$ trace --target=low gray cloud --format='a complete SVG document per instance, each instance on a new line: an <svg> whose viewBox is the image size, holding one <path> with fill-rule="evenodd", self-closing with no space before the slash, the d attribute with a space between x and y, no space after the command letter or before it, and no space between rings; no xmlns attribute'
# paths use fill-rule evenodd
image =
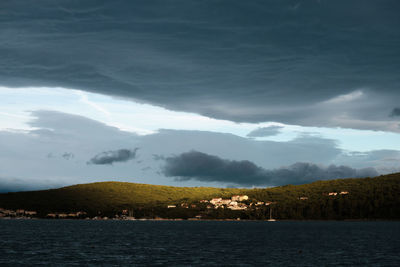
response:
<svg viewBox="0 0 400 267"><path fill-rule="evenodd" d="M342 153L339 157L338 155L337 161L343 163L350 165L355 168L363 168L367 167L372 166L381 174L385 174L389 173L400 172L400 151L396 150L373 150L375 151L361 152L352 152Z"/></svg>
<svg viewBox="0 0 400 267"><path fill-rule="evenodd" d="M66 152L61 155L63 159L64 158L65 160L69 160L74 158L74 154L72 153Z"/></svg>
<svg viewBox="0 0 400 267"><path fill-rule="evenodd" d="M30 185L23 179L14 178L4 177L0 177L0 193L14 192L19 191L26 191L30 190ZM31 186L36 189L36 185L35 186Z"/></svg>
<svg viewBox="0 0 400 267"><path fill-rule="evenodd" d="M268 140L256 141L252 139L241 137L231 134L201 131L169 130L161 130L156 134L142 136L139 146L145 148L149 152L158 156L151 158L160 163L164 156L174 154L180 154L192 150L200 151L223 158L234 160L246 159L266 169L276 168L285 165L289 165L300 161L317 163L318 164L328 164L334 161L336 157L343 152L337 145L337 141L331 139L308 135L303 135L289 141L281 142Z"/></svg>
<svg viewBox="0 0 400 267"><path fill-rule="evenodd" d="M0 193L14 192L23 191L31 191L41 189L46 189L57 188L65 185L65 181L53 181L46 179L19 178L15 177L8 177L0 176Z"/></svg>
<svg viewBox="0 0 400 267"><path fill-rule="evenodd" d="M279 126L270 126L268 127L264 127L258 128L252 131L248 134L246 135L249 137L264 137L277 135L281 132L279 131L285 127Z"/></svg>
<svg viewBox="0 0 400 267"><path fill-rule="evenodd" d="M265 170L262 168L249 161L238 161L221 159L219 157L195 151L183 153L177 156L168 157L164 160L166 164L163 171L166 176L180 177L177 179L184 180L196 179L198 180L212 182L225 182L239 184L245 184L249 185L253 184L260 184L265 179L264 174Z"/></svg>
<svg viewBox="0 0 400 267"><path fill-rule="evenodd" d="M391 117L396 117L400 116L400 108L394 108L391 113L390 116Z"/></svg>
<svg viewBox="0 0 400 267"><path fill-rule="evenodd" d="M230 161L241 161L245 159L264 170L276 170L283 166L290 166L298 162L310 162L320 166L328 166L332 164L349 166L356 169L374 167L381 174L399 171L400 161L400 150L390 150L368 151L363 152L345 151L339 147L335 140L309 135L304 135L289 141L272 141L268 140L258 141L230 134L204 131L161 130L154 134L142 136L116 128L82 116L44 110L32 112L34 118L28 123L37 130L27 131L14 131L0 130L0 151L1 173L0 182L3 182L3 187L15 190L19 188L42 189L48 188L52 184L62 186L74 184L114 180L153 184L161 184L175 186L209 186L206 182L192 178L186 183L173 179L166 179L164 174L157 171L166 164L164 159L173 155L178 155L192 150L199 151ZM87 161L100 152L125 148L132 149L140 146L140 159L136 157L135 161L144 161L140 164L117 164L87 165ZM66 160L61 156L66 152L74 152L74 160ZM18 177L21 182L9 181L5 186L3 177ZM235 185L227 182L228 178L213 184L217 186ZM254 176L259 176L258 168L253 167ZM40 173L40 177L33 179L32 175ZM140 170L147 165L153 169ZM271 182L271 184L281 184L284 182ZM296 183L296 181L286 181L283 183ZM243 186L239 181L237 186Z"/></svg>
<svg viewBox="0 0 400 267"><path fill-rule="evenodd" d="M65 160L70 160L74 158L76 156L73 153L69 152L64 152L60 154L56 154L52 152L48 153L47 153L46 157L49 159L61 158ZM45 135L47 134L46 131L36 130L32 130L34 131L30 131L38 135L40 133L44 133Z"/></svg>
<svg viewBox="0 0 400 267"><path fill-rule="evenodd" d="M110 151L106 151L98 154L88 161L88 164L94 164L99 165L112 164L115 162L125 162L129 160L133 159L136 157L136 153L138 149L138 148L133 149L135 150L123 149L116 150Z"/></svg>
<svg viewBox="0 0 400 267"><path fill-rule="evenodd" d="M152 156L153 160L158 161L166 159L165 158L165 156L156 154L153 154Z"/></svg>
<svg viewBox="0 0 400 267"><path fill-rule="evenodd" d="M325 167L310 163L296 163L289 166L271 170L267 170L258 166L252 162L245 160L239 161L223 159L216 156L196 151L190 151L176 156L166 157L163 172L167 177L175 177L179 180L196 180L206 182L217 182L247 186L259 186L263 185L274 186L289 184L302 184L312 182L318 180L326 180L340 178L349 178L375 176L379 174L372 168L356 169L346 166L340 166L332 165Z"/></svg>

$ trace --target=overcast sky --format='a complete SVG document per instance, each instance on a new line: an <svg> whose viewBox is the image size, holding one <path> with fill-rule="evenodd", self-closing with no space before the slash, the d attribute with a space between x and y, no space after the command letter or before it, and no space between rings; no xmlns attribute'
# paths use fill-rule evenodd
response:
<svg viewBox="0 0 400 267"><path fill-rule="evenodd" d="M27 190L106 180L112 180L183 186L275 186L289 183L299 184L321 179L370 176L400 171L400 30L399 1L348 1L192 1L188 0L164 1L6 1L0 3L0 191Z"/></svg>

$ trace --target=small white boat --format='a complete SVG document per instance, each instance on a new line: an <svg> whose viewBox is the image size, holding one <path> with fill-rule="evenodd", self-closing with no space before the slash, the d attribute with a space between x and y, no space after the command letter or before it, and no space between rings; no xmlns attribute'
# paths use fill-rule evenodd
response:
<svg viewBox="0 0 400 267"><path fill-rule="evenodd" d="M270 205L270 218L266 221L273 222L277 220L275 219L273 219L272 216L272 208Z"/></svg>

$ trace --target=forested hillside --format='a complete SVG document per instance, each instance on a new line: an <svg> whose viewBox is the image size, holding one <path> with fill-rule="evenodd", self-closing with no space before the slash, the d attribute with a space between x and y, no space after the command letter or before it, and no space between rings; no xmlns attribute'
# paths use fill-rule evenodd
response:
<svg viewBox="0 0 400 267"><path fill-rule="evenodd" d="M202 218L217 219L231 218L254 219L267 219L271 214L277 219L400 219L400 173L372 178L342 179L316 182L309 184L295 186L291 185L269 188L248 189L199 187L177 187L115 182L106 182L76 185L58 189L0 194L0 208L36 210L43 215L52 212L86 211L90 214L116 214L125 209L133 210L135 216L150 218L154 217L173 218L189 218L201 213ZM236 194L244 194L250 196L246 203L249 207L245 210L211 209L204 204L199 203L199 200L217 197L228 198ZM258 207L249 205L258 202L272 203ZM197 205L190 208L180 208L183 203ZM177 205L175 209L167 209L166 205Z"/></svg>

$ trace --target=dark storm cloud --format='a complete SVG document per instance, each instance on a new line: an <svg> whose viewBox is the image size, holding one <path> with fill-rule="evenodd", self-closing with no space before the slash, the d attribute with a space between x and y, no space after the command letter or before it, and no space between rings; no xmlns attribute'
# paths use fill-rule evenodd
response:
<svg viewBox="0 0 400 267"><path fill-rule="evenodd" d="M248 186L259 185L269 185L302 184L312 182L318 180L325 180L339 178L362 177L375 176L379 174L372 168L356 169L346 166L341 166L331 165L327 167L322 167L315 164L307 163L296 163L287 167L283 167L278 169L267 170L256 165L252 162L245 160L240 161L228 160L204 153L195 151L191 151L179 155L166 158L163 172L166 176L175 177L180 180L196 180L206 182L218 182Z"/></svg>
<svg viewBox="0 0 400 267"><path fill-rule="evenodd" d="M178 177L182 180L187 180L194 179L211 182L228 182L238 184L249 184L253 183L260 184L264 179L264 169L255 165L255 164L249 161L235 161L225 160L215 156L195 151L191 151L175 156L169 157L165 159L166 164L163 171L166 176L171 176Z"/></svg>
<svg viewBox="0 0 400 267"><path fill-rule="evenodd" d="M392 117L396 117L400 116L400 108L394 108L391 113L390 116Z"/></svg>
<svg viewBox="0 0 400 267"><path fill-rule="evenodd" d="M98 154L88 161L88 164L104 165L105 164L112 164L115 162L125 162L129 160L133 159L136 157L136 153L138 149L139 148L135 148L134 150L125 149L121 149L112 151L106 151Z"/></svg>
<svg viewBox="0 0 400 267"><path fill-rule="evenodd" d="M246 135L249 137L264 137L277 135L279 134L281 129L285 127L279 126L268 126L270 127L266 127L258 128L252 131L248 134Z"/></svg>
<svg viewBox="0 0 400 267"><path fill-rule="evenodd" d="M273 121L302 125L342 127L399 131L398 126L385 122L387 105L395 105L399 98L400 18L398 14L400 2L396 0L380 1L365 0L343 1L308 1L300 4L296 1L211 1L196 1L180 0L171 2L161 1L62 1L42 0L40 4L29 1L1 1L0 6L0 84L6 86L62 86L135 99L177 110L196 112L212 117L248 122ZM365 99L353 99L351 93L362 89Z"/></svg>

